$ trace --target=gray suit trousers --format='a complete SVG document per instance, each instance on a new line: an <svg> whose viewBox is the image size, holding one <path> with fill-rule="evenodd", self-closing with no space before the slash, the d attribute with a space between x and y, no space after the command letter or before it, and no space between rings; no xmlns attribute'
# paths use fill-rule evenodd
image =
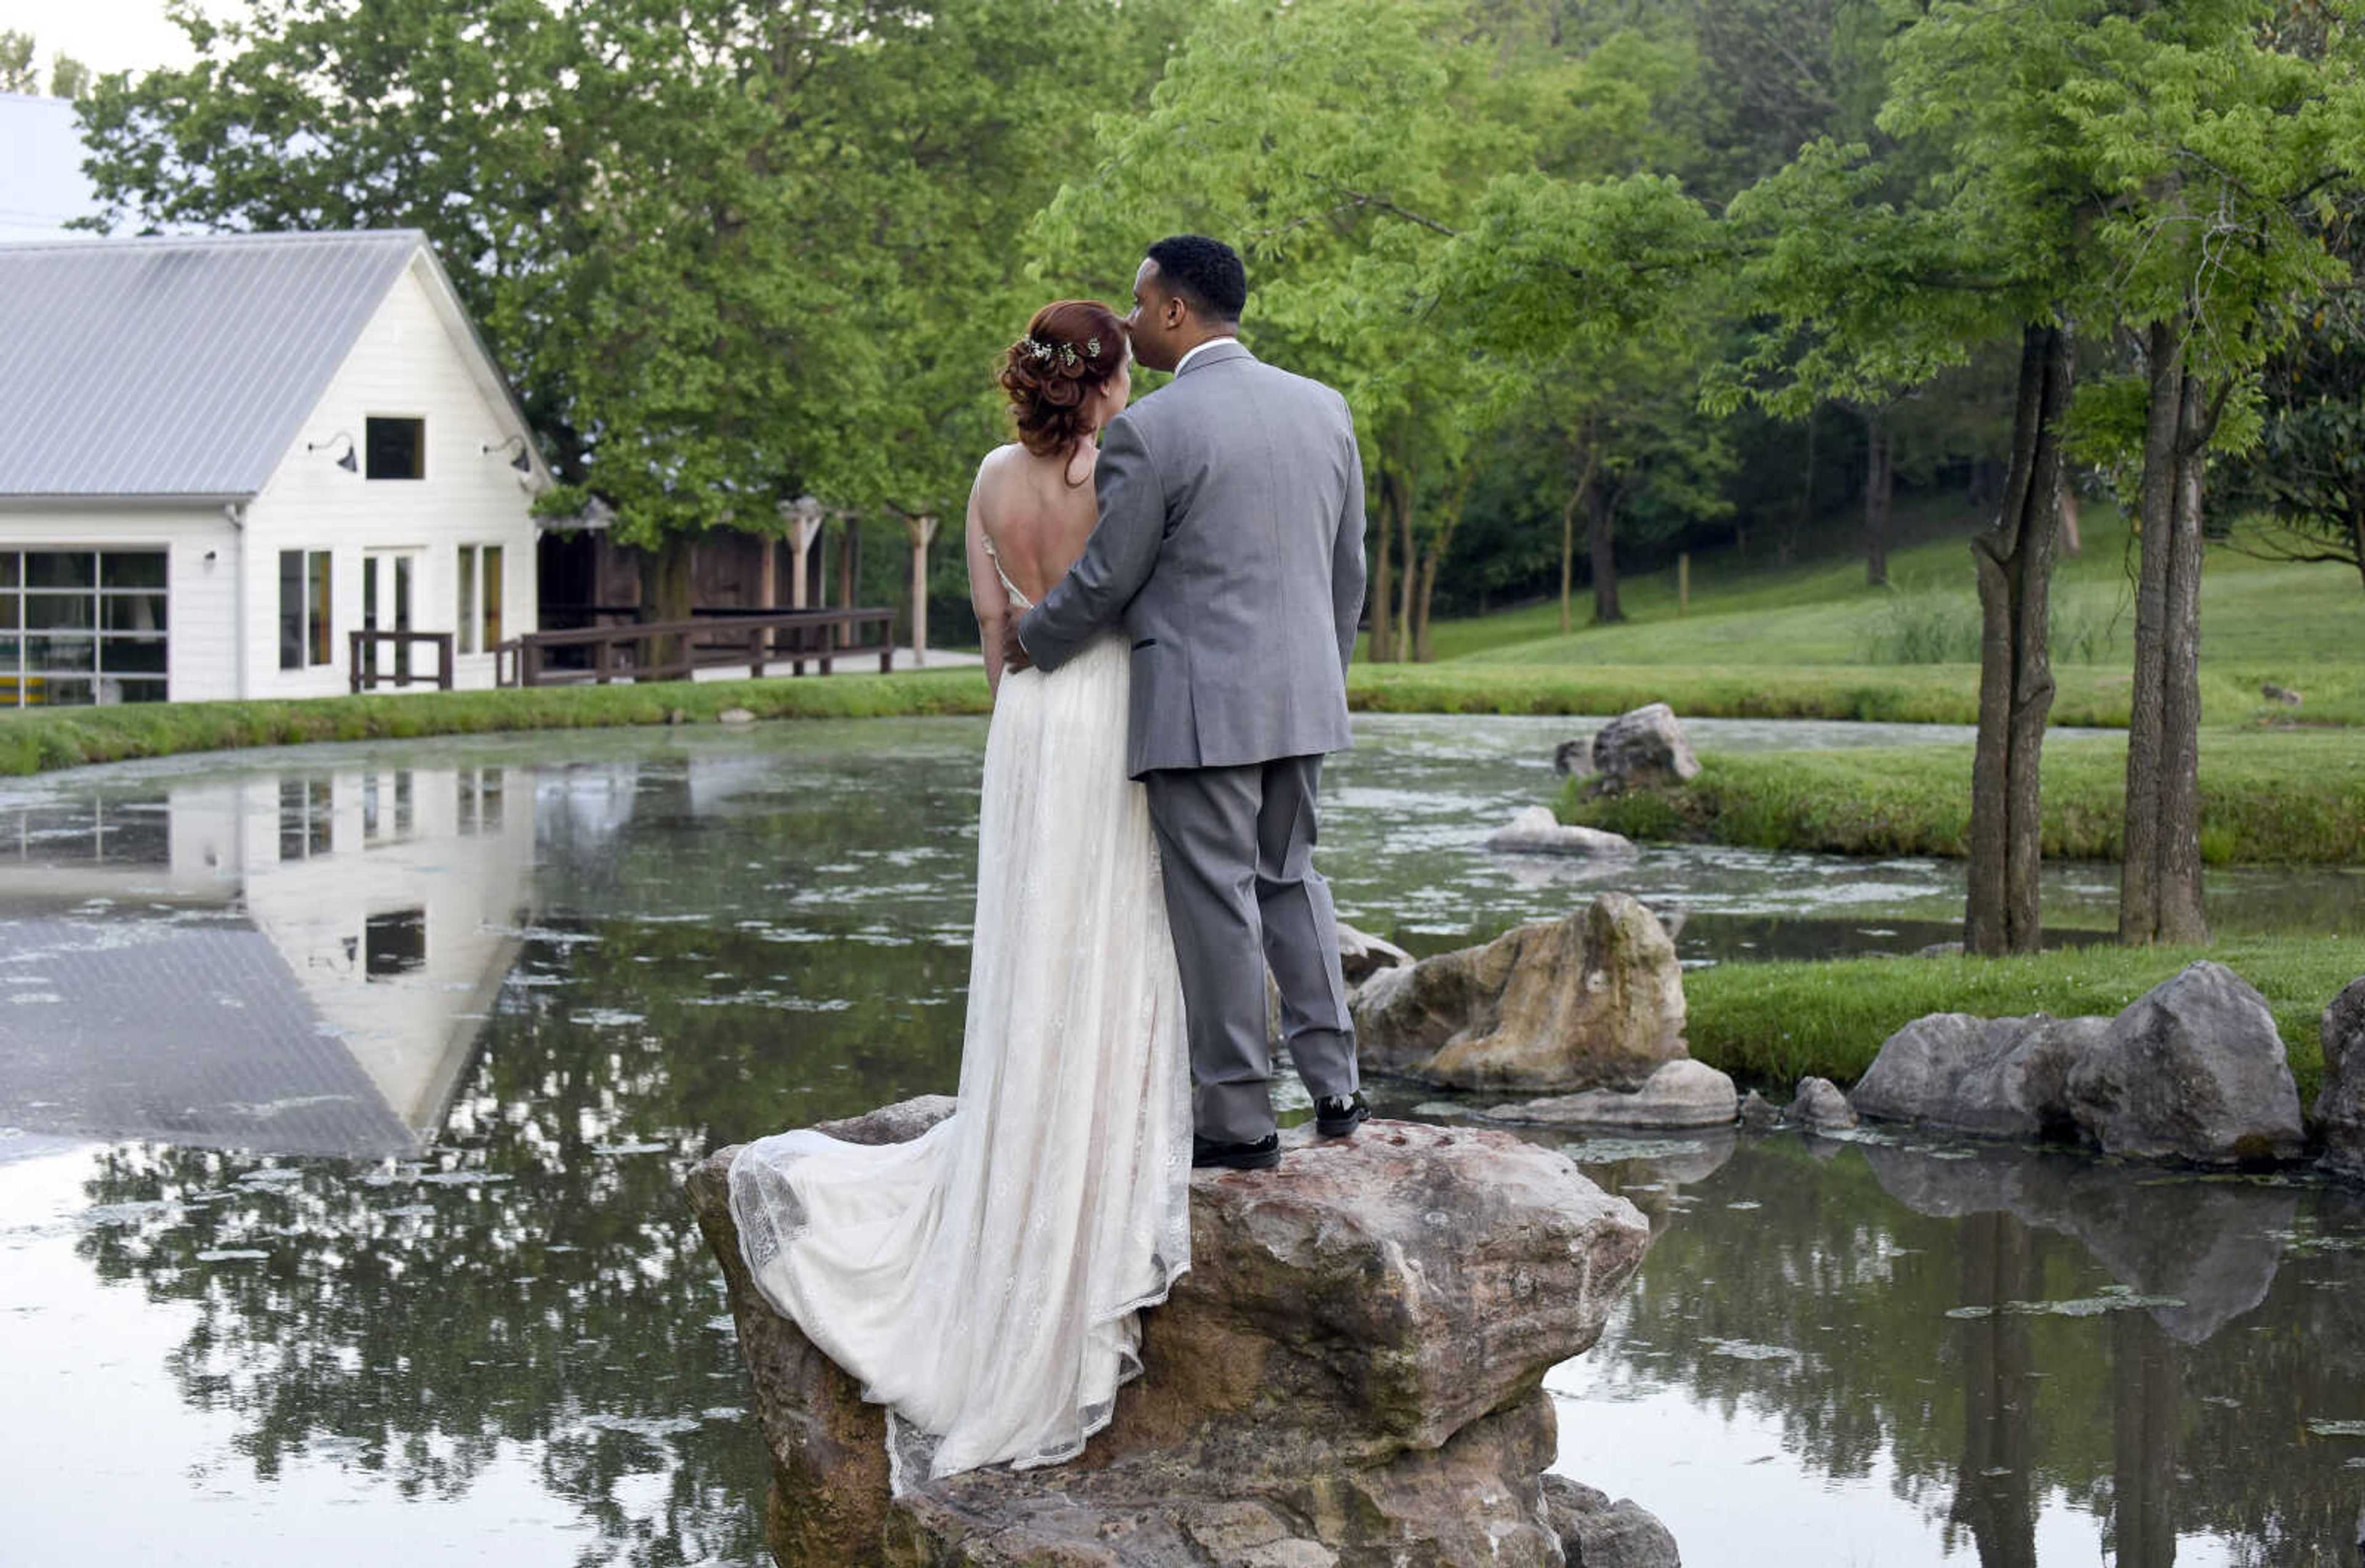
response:
<svg viewBox="0 0 2365 1568"><path fill-rule="evenodd" d="M1161 851L1164 893L1182 979L1193 1068L1196 1130L1200 1137L1228 1142L1256 1141L1274 1130L1265 976L1268 965L1280 994L1283 1038L1306 1087L1317 1097L1353 1095L1359 1083L1353 1030L1345 1002L1332 900L1326 881L1312 867L1320 756L1306 756L1236 767L1152 770L1144 777L1152 823Z"/></svg>

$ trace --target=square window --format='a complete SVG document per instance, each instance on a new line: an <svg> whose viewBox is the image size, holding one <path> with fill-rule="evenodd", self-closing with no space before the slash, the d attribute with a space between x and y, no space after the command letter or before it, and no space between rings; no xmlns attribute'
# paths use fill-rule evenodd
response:
<svg viewBox="0 0 2365 1568"><path fill-rule="evenodd" d="M21 599L15 594L0 592L0 633L13 632L19 629Z"/></svg>
<svg viewBox="0 0 2365 1568"><path fill-rule="evenodd" d="M162 679L126 678L118 681L110 679L106 684L118 692L115 700L127 703L160 703L167 700L167 682Z"/></svg>
<svg viewBox="0 0 2365 1568"><path fill-rule="evenodd" d="M167 585L167 554L160 551L121 552L104 552L99 558L99 585L106 588L164 588Z"/></svg>
<svg viewBox="0 0 2365 1568"><path fill-rule="evenodd" d="M364 946L365 978L374 981L420 971L426 965L425 912L423 906L366 916Z"/></svg>
<svg viewBox="0 0 2365 1568"><path fill-rule="evenodd" d="M35 677L29 684L28 702L34 705L65 707L95 705L95 694L93 682L87 678L68 678Z"/></svg>
<svg viewBox="0 0 2365 1568"><path fill-rule="evenodd" d="M366 476L369 479L423 479L423 419L369 417L365 422Z"/></svg>
<svg viewBox="0 0 2365 1568"><path fill-rule="evenodd" d="M21 584L21 553L14 551L0 551L0 588L15 588Z"/></svg>

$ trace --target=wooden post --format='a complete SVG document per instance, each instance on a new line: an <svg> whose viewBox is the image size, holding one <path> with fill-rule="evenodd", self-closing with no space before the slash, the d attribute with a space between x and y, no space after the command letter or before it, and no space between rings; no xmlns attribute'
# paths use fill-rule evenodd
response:
<svg viewBox="0 0 2365 1568"><path fill-rule="evenodd" d="M927 548L937 529L937 520L935 516L904 517L902 521L912 545L912 609L911 615L912 644L915 666L925 666L926 646L927 593Z"/></svg>
<svg viewBox="0 0 2365 1568"><path fill-rule="evenodd" d="M1687 552L1680 552L1678 557L1678 616L1687 614L1689 588L1689 563Z"/></svg>
<svg viewBox="0 0 2365 1568"><path fill-rule="evenodd" d="M809 608L812 549L823 532L824 521L821 507L812 497L804 497L784 508L789 517L789 538L794 553L790 607L797 610Z"/></svg>
<svg viewBox="0 0 2365 1568"><path fill-rule="evenodd" d="M858 532L855 518L849 514L840 517L840 535L837 608L849 609L855 607L858 554ZM837 634L841 640L852 634L854 629L849 626ZM839 645L851 646L852 643L840 640Z"/></svg>

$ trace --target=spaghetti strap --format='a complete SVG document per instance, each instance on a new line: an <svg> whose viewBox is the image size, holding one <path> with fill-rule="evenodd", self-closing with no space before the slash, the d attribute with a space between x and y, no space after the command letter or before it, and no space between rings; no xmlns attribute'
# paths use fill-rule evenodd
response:
<svg viewBox="0 0 2365 1568"><path fill-rule="evenodd" d="M981 523L979 532L985 552L993 565L997 576L1006 592L1021 610L1031 610L1034 606L1033 601L1016 586L1008 574L990 532Z"/></svg>

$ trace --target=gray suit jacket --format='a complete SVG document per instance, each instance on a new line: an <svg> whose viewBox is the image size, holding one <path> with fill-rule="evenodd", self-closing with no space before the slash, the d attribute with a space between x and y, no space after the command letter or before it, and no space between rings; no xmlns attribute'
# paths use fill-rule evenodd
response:
<svg viewBox="0 0 2365 1568"><path fill-rule="evenodd" d="M1365 590L1363 478L1351 412L1332 388L1262 364L1235 341L1207 346L1165 387L1137 403L1105 427L1096 476L1099 521L1082 558L1016 628L1020 642L1037 668L1053 671L1119 616L1132 642L1128 771L1136 778L1155 769L1237 766L1345 749L1351 744L1344 684Z"/></svg>

